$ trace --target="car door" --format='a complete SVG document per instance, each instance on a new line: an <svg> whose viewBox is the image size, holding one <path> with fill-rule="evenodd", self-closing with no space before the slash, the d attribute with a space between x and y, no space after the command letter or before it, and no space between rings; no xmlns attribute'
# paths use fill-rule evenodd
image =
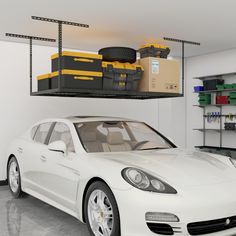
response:
<svg viewBox="0 0 236 236"><path fill-rule="evenodd" d="M62 141L66 144L67 148L67 153L65 154L56 151L52 151L47 148L44 153L45 160L45 167L41 176L42 186L44 187L46 196L55 202L73 211L75 210L76 201L78 184L79 184L79 176L78 163L79 159L75 152L74 143L72 139L71 131L65 123L59 122L54 126L48 144L57 141Z"/></svg>
<svg viewBox="0 0 236 236"><path fill-rule="evenodd" d="M47 140L49 132L52 127L53 122L46 122L48 123L43 123L37 126L32 128L31 136L32 140L31 142L24 146L24 150L22 150L24 157L22 158L23 164L22 182L24 183L24 188L35 192L42 193L41 184L41 174L44 167L45 160L43 158L43 153L47 150L47 146L45 143Z"/></svg>

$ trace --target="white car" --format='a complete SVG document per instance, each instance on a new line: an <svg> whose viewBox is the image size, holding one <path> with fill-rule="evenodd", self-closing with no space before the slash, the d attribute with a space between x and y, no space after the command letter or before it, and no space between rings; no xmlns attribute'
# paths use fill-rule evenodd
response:
<svg viewBox="0 0 236 236"><path fill-rule="evenodd" d="M87 224L92 236L121 236L188 235L200 235L227 236L236 234L236 164L233 158L193 151L188 151L178 148L162 135L144 123L132 120L107 117L72 117L64 119L50 119L39 122L33 126L22 136L13 142L9 148L6 164L7 175L11 193L16 197L20 197L23 193L27 193L66 212Z"/></svg>

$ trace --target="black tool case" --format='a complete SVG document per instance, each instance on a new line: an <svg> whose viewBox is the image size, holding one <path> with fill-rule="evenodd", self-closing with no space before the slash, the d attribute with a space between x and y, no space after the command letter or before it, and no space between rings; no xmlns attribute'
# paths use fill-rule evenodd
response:
<svg viewBox="0 0 236 236"><path fill-rule="evenodd" d="M103 73L103 89L106 90L127 90L134 91L138 90L138 86L143 73L143 69L142 66L134 64L127 63L111 62L107 62L103 61L102 63Z"/></svg>
<svg viewBox="0 0 236 236"><path fill-rule="evenodd" d="M61 69L71 70L75 70L94 71L101 72L102 70L102 55L89 53L73 52L68 51L64 51L62 52L61 63ZM51 56L52 66L52 72L58 71L58 53Z"/></svg>
<svg viewBox="0 0 236 236"><path fill-rule="evenodd" d="M213 90L217 90L217 85L222 85L224 84L224 80L222 79L211 79L207 80L204 80L203 82L204 90L206 91Z"/></svg>
<svg viewBox="0 0 236 236"><path fill-rule="evenodd" d="M61 73L61 77L60 84L61 88L76 89L88 89L101 90L102 88L102 72L85 71L73 70L62 70ZM39 91L50 89L54 89L58 88L58 83L59 73L58 71L43 75L37 77L38 81L38 91Z"/></svg>
<svg viewBox="0 0 236 236"><path fill-rule="evenodd" d="M170 48L166 46L157 44L146 44L142 46L141 47L138 51L139 51L141 59L142 58L150 57L167 58L170 52Z"/></svg>

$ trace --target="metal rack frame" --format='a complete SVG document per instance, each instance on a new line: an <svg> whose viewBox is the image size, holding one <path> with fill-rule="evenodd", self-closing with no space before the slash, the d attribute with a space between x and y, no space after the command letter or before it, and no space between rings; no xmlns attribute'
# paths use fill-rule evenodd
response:
<svg viewBox="0 0 236 236"><path fill-rule="evenodd" d="M223 147L223 132L234 132L236 131L227 130L223 129L223 117L227 116L226 115L221 113L223 113L223 107L227 107L232 106L232 107L236 106L235 104L210 104L208 105L193 105L203 109L203 128L201 129L193 129L195 130L203 132L203 145L201 146L196 146L197 148L204 149L204 148L209 149L216 149L220 150L220 149L224 150L229 149L233 150L233 148L229 148ZM208 117L206 114L206 107L211 107L209 106L218 108L221 115L219 115L220 121L219 120L220 125L219 129L207 129L206 126L206 118ZM219 133L219 146L207 146L206 143L206 133L210 131L214 131ZM229 73L212 75L197 77L193 79L205 80L209 79L213 79L217 77L228 76L236 76L236 72L231 72ZM196 93L200 94L202 93L206 93L210 94L215 93L221 96L224 92L227 92L236 91L236 89L226 89L224 90L213 90L205 91L193 92Z"/></svg>
<svg viewBox="0 0 236 236"><path fill-rule="evenodd" d="M152 92L126 91L112 91L102 90L80 89L67 89L63 88L61 83L62 79L62 75L61 71L62 63L61 59L62 57L63 31L63 25L67 25L86 28L90 28L88 24L85 24L68 21L36 16L31 16L32 20L44 21L45 22L58 24L58 66L59 70L58 81L58 88L42 91L33 92L32 79L32 58L33 54L32 47L32 41L35 40L47 41L52 42L57 42L53 39L39 37L26 35L20 35L16 34L6 33L6 36L12 37L23 38L29 39L30 53L30 96L51 96L74 97L82 97L105 98L111 98L134 99L144 99L165 98L182 97L184 96L185 84L185 44L198 45L201 43L172 38L164 37L163 40L170 41L180 43L182 46L182 93L174 93Z"/></svg>

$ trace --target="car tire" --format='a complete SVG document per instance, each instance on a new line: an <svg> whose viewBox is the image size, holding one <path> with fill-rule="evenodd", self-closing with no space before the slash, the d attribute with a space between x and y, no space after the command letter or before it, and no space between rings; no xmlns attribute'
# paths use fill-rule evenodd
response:
<svg viewBox="0 0 236 236"><path fill-rule="evenodd" d="M135 63L136 61L136 50L131 48L125 47L106 47L108 48L104 48L100 49L98 53L102 55L103 56L103 60L106 61L112 62L117 61L123 63L127 62L131 63Z"/></svg>
<svg viewBox="0 0 236 236"><path fill-rule="evenodd" d="M89 231L92 236L104 235L115 236L120 236L120 220L118 207L114 196L109 187L105 183L98 181L90 185L87 191L85 198L85 203L84 208L85 218ZM103 232L106 231L106 234Z"/></svg>
<svg viewBox="0 0 236 236"><path fill-rule="evenodd" d="M21 188L21 181L20 170L18 162L16 158L14 157L12 157L9 162L8 165L8 182L9 188L14 198L20 198L24 196L24 193Z"/></svg>

